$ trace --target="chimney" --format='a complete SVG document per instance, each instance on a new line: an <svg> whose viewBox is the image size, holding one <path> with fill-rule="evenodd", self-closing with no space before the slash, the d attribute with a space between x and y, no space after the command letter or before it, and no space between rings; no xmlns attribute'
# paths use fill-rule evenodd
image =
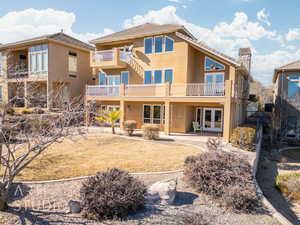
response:
<svg viewBox="0 0 300 225"><path fill-rule="evenodd" d="M252 58L251 49L249 48L240 48L239 51L239 61L245 66L249 73L250 75L251 73L251 56Z"/></svg>

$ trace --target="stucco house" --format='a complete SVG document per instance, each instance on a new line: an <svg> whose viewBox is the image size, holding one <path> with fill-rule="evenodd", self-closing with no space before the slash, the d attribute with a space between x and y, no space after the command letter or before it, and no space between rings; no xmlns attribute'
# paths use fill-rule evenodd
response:
<svg viewBox="0 0 300 225"><path fill-rule="evenodd" d="M1 101L5 103L10 103L15 107L31 107L54 108L62 101L67 102L71 99L80 96L84 99L85 85L91 81L92 70L90 67L90 51L95 50L92 46L76 39L62 32L46 35L16 42L0 45L0 93Z"/></svg>
<svg viewBox="0 0 300 225"><path fill-rule="evenodd" d="M239 49L239 59L235 59L215 50L204 43L199 41L183 26L174 24L160 25L148 23L102 37L90 42L96 46L96 50L91 52L90 63L95 81L94 85L87 86L86 97L86 103L94 102L100 110L122 110L120 122L121 129L125 120L136 120L139 128L144 124L156 124L168 135L173 132L187 133L193 130L193 122L196 122L203 131L219 133L225 140L229 140L233 128L244 122L246 115L245 111L248 98L251 61L251 52L249 48Z"/></svg>

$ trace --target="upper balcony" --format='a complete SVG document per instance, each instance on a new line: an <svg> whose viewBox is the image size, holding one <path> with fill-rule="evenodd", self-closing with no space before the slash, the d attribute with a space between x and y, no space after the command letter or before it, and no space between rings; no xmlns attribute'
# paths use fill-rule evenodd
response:
<svg viewBox="0 0 300 225"><path fill-rule="evenodd" d="M111 85L87 86L86 95L88 97L99 97L103 98L108 97L211 97L220 98L225 97L226 88L232 84L218 83L181 83L183 84L175 83L170 84L166 83L164 84L155 84L147 85L143 84L139 85L121 85L113 86Z"/></svg>
<svg viewBox="0 0 300 225"><path fill-rule="evenodd" d="M113 69L126 68L127 66L127 62L131 61L130 60L130 53L123 51L122 51L118 48L112 48L114 49L98 51L93 51L91 52L90 63L91 67L96 67L104 69Z"/></svg>

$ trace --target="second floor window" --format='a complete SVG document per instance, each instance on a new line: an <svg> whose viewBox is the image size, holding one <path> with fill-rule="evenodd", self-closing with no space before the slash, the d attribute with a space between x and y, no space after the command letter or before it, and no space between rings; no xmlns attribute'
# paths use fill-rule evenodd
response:
<svg viewBox="0 0 300 225"><path fill-rule="evenodd" d="M68 64L69 76L72 77L76 77L77 75L77 54L76 52L72 52L70 51L68 55Z"/></svg>
<svg viewBox="0 0 300 225"><path fill-rule="evenodd" d="M145 54L151 54L153 49L153 39L152 37L150 38L145 38L144 41L144 50Z"/></svg>
<svg viewBox="0 0 300 225"><path fill-rule="evenodd" d="M208 71L220 71L225 70L225 66L222 64L208 57L205 57L205 70Z"/></svg>
<svg viewBox="0 0 300 225"><path fill-rule="evenodd" d="M125 72L121 72L121 83L124 84L129 84L129 72L127 71L123 71Z"/></svg>
<svg viewBox="0 0 300 225"><path fill-rule="evenodd" d="M144 39L144 53L146 54L159 53L166 52L170 52L174 50L174 40L171 38L167 36L157 36L153 37L149 37Z"/></svg>
<svg viewBox="0 0 300 225"><path fill-rule="evenodd" d="M291 98L299 96L300 92L300 75L290 75L287 77L288 81L288 98Z"/></svg>
<svg viewBox="0 0 300 225"><path fill-rule="evenodd" d="M29 54L30 72L32 74L44 74L48 72L48 45L39 45L29 48Z"/></svg>

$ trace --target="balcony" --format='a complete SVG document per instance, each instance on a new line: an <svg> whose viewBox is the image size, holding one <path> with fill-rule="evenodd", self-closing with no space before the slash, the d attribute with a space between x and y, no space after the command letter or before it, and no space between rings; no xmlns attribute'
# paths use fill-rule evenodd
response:
<svg viewBox="0 0 300 225"><path fill-rule="evenodd" d="M107 85L93 86L87 86L87 91L86 93L87 97L117 97L121 96L128 97L225 97L225 83L202 83L172 84L166 83L164 84L159 84L143 85L145 84L137 85L129 85L111 86Z"/></svg>
<svg viewBox="0 0 300 225"><path fill-rule="evenodd" d="M91 67L98 67L104 69L111 69L126 68L127 66L127 62L131 61L130 60L130 53L122 51L118 48L115 48L110 50L96 51L91 52L90 63Z"/></svg>

